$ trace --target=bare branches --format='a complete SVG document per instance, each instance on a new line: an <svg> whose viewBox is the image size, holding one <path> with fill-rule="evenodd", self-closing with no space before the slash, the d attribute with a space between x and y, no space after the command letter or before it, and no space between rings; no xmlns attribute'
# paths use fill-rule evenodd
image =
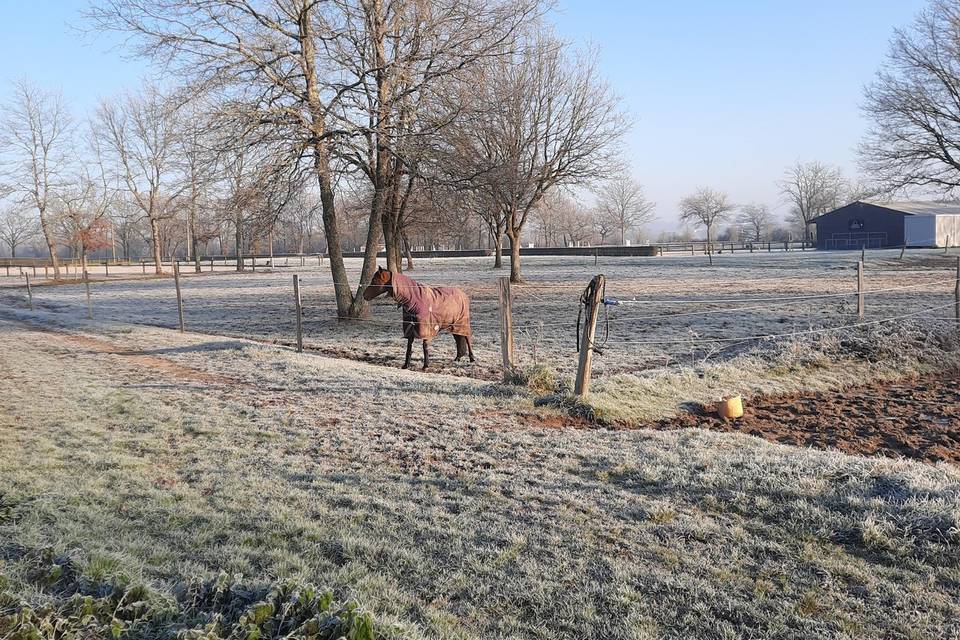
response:
<svg viewBox="0 0 960 640"><path fill-rule="evenodd" d="M608 219L612 227L620 231L620 243L625 244L627 230L636 228L652 221L655 217L654 213L655 203L648 201L639 182L633 179L627 173L620 173L608 182L604 183L599 192L597 205L600 215Z"/></svg>
<svg viewBox="0 0 960 640"><path fill-rule="evenodd" d="M683 199L680 203L680 220L705 227L707 235L708 246L712 241L712 229L719 222L726 220L735 207L729 200L727 194L705 187L701 187L694 194Z"/></svg>
<svg viewBox="0 0 960 640"><path fill-rule="evenodd" d="M0 123L0 140L4 148L3 159L7 175L12 181L10 188L21 197L21 201L37 209L40 224L53 265L55 277L59 278L60 271L56 245L55 222L51 217L50 208L55 191L61 183L68 164L73 126L71 117L60 94L45 92L23 79L13 84L13 99L5 106Z"/></svg>
<svg viewBox="0 0 960 640"><path fill-rule="evenodd" d="M897 30L892 40L887 62L866 90L863 111L873 124L860 148L861 165L888 191L912 186L927 187L949 194L960 185L960 4L955 0L935 0L918 16L911 29Z"/></svg>

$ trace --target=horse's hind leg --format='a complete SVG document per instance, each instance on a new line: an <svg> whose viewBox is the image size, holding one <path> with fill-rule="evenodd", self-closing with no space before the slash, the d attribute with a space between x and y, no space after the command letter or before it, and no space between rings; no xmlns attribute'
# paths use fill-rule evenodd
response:
<svg viewBox="0 0 960 640"><path fill-rule="evenodd" d="M454 337L456 345L457 353L455 361L459 361L461 357L468 355L468 344L466 336L458 335L454 334L453 338Z"/></svg>
<svg viewBox="0 0 960 640"><path fill-rule="evenodd" d="M402 368L407 370L410 366L412 351L413 338L412 337L408 339L406 350L406 355L404 364Z"/></svg>
<svg viewBox="0 0 960 640"><path fill-rule="evenodd" d="M423 369L426 370L429 364L429 343L427 340L423 340Z"/></svg>
<svg viewBox="0 0 960 640"><path fill-rule="evenodd" d="M464 340L466 344L467 348L467 352L471 363L476 362L472 349L472 336L464 336Z"/></svg>

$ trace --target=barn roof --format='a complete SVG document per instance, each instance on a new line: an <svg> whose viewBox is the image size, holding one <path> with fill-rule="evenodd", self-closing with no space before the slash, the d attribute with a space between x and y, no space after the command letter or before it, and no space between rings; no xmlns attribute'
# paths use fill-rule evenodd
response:
<svg viewBox="0 0 960 640"><path fill-rule="evenodd" d="M819 219L852 205L863 204L899 212L907 215L916 216L960 215L960 202L914 201L878 201L865 200L854 202L816 217L810 221L815 222Z"/></svg>
<svg viewBox="0 0 960 640"><path fill-rule="evenodd" d="M894 201L890 202L864 201L868 204L897 211L911 215L921 216L944 215L960 215L960 203L956 202L914 201Z"/></svg>

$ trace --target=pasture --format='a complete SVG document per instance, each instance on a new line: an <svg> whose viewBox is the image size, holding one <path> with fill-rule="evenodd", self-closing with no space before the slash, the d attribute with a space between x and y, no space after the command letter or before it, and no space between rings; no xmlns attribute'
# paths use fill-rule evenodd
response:
<svg viewBox="0 0 960 640"><path fill-rule="evenodd" d="M180 630L205 628L211 616L183 606L184 584L226 574L254 595L282 582L317 584L369 614L380 637L425 638L792 638L953 637L960 633L960 473L954 463L913 461L880 448L871 456L847 455L821 440L812 448L790 446L739 433L716 433L687 408L726 392L782 394L864 395L859 385L873 380L873 412L832 414L830 421L859 421L868 437L883 440L886 402L907 401L913 432L960 424L954 372L960 347L952 314L955 258L932 252L868 253L866 312L863 324L855 317L855 254L800 252L790 254L717 256L711 269L703 256L647 259L527 259L524 284L514 286L519 368L541 375L506 385L500 379L496 273L478 260L419 261L412 276L427 283L460 285L472 296L478 365L453 364L453 339L439 337L431 372L403 371L399 313L388 301L378 302L365 322L336 322L328 274L314 266L183 277L187 332L180 335L170 279L93 282L94 321L88 321L82 285L36 286L31 313L19 288L0 291L0 559L5 589L39 606L112 584L142 584ZM607 296L626 303L609 307L609 339L595 362L595 392L584 406L564 400L575 361L575 329L579 292L598 271L608 276ZM293 353L292 272L303 276L307 353ZM885 380L949 376L938 394L889 395ZM120 632L145 635L155 628L135 620ZM651 424L684 414L683 425Z"/></svg>

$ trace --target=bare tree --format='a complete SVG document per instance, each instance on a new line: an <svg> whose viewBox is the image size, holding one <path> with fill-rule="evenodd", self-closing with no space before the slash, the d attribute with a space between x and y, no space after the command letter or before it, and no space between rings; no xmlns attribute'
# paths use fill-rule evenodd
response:
<svg viewBox="0 0 960 640"><path fill-rule="evenodd" d="M772 215L767 205L752 203L741 206L738 222L746 226L750 233L750 240L754 242L759 242L764 239L772 223Z"/></svg>
<svg viewBox="0 0 960 640"><path fill-rule="evenodd" d="M595 56L573 60L567 55L564 45L548 35L539 34L529 40L520 54L494 62L477 84L479 112L465 123L466 129L456 139L457 153L468 175L479 176L492 204L505 221L505 231L511 243L511 281L521 282L520 249L522 234L531 213L549 191L558 186L589 186L616 166L617 146L628 128L628 124L608 86L599 79Z"/></svg>
<svg viewBox="0 0 960 640"><path fill-rule="evenodd" d="M180 108L177 121L175 125L179 132L174 141L174 161L177 166L177 178L183 182L179 189L186 208L186 228L187 236L186 249L188 261L192 256L195 270L198 274L201 270L198 244L210 240L213 231L202 226L205 210L210 204L210 191L217 179L218 159L211 133L214 124L206 115L210 108L196 99Z"/></svg>
<svg viewBox="0 0 960 640"><path fill-rule="evenodd" d="M35 237L39 231L38 221L35 216L29 214L22 205L7 205L0 214L0 239L7 247L12 258L16 258L18 248Z"/></svg>
<svg viewBox="0 0 960 640"><path fill-rule="evenodd" d="M175 108L156 87L147 84L138 95L129 94L117 101L101 101L97 112L95 137L102 138L111 151L120 181L130 198L138 207L150 228L152 249L156 274L163 274L162 259L161 222L174 214L171 204L185 188L182 183L178 184L174 177L176 169L174 153L179 133Z"/></svg>
<svg viewBox="0 0 960 640"><path fill-rule="evenodd" d="M72 120L60 94L45 92L24 79L13 84L13 98L3 111L0 142L6 148L4 154L13 190L38 211L40 225L53 267L55 278L60 279L60 266L57 254L56 223L52 216L51 204L69 161L68 155L71 144Z"/></svg>
<svg viewBox="0 0 960 640"><path fill-rule="evenodd" d="M886 63L865 91L864 113L873 123L859 149L861 164L885 189L894 190L911 186L930 187L947 193L960 186L960 3L956 0L934 0L918 16L910 28L895 30Z"/></svg>
<svg viewBox="0 0 960 640"><path fill-rule="evenodd" d="M652 221L655 217L654 213L655 203L648 201L645 196L641 184L625 173L621 173L603 185L598 194L597 206L602 215L607 217L620 232L620 243L625 244L626 233L628 229L632 229Z"/></svg>
<svg viewBox="0 0 960 640"><path fill-rule="evenodd" d="M778 182L784 200L790 204L792 214L803 228L805 242L810 240L810 226L814 218L841 205L841 202L847 191L847 185L840 169L815 161L805 163L798 163L787 169L783 179Z"/></svg>
<svg viewBox="0 0 960 640"><path fill-rule="evenodd" d="M680 220L705 227L708 252L712 243L713 236L712 231L716 224L726 220L735 207L729 200L727 194L705 187L701 187L693 194L680 201Z"/></svg>
<svg viewBox="0 0 960 640"><path fill-rule="evenodd" d="M379 204L371 207L367 230L366 255L357 292L351 292L342 254L341 220L337 213L335 162L346 142L359 135L378 158L362 164L375 167L374 176L395 175L398 166L389 160L398 155L391 142L391 130L402 104L423 88L463 62L463 54L485 56L460 39L469 34L482 40L524 21L523 14L505 21L520 3L505 0L483 3L461 0L434 3L416 2L284 0L233 0L226 2L187 0L100 0L87 14L96 27L133 34L139 52L178 74L189 84L227 97L235 116L257 125L262 143L285 149L288 158L311 168L317 181L339 317L352 317L363 313L362 289L374 270L381 220L375 219ZM438 21L442 39L433 38L423 25ZM420 50L398 47L399 56L391 49L401 42L422 43ZM461 55L460 61L451 64L435 54ZM401 92L394 91L395 73L403 74ZM384 188L377 179L375 198L385 198ZM374 103L364 104L356 95L376 97Z"/></svg>

